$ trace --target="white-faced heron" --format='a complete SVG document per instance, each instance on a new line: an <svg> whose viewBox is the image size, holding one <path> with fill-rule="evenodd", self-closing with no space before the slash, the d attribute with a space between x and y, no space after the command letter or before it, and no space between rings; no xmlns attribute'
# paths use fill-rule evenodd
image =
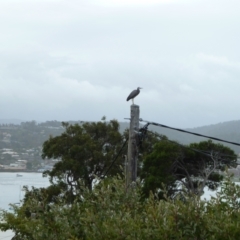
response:
<svg viewBox="0 0 240 240"><path fill-rule="evenodd" d="M141 89L143 88L139 87L137 89L132 91L127 98L127 100L128 102L131 98L134 105L134 98L140 93L140 89Z"/></svg>

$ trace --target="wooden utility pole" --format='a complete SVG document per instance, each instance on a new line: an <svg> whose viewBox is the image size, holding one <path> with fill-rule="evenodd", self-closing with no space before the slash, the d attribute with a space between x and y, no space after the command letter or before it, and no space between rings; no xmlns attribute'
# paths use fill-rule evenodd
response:
<svg viewBox="0 0 240 240"><path fill-rule="evenodd" d="M140 106L132 104L134 105L131 105L130 115L131 115L129 131L128 150L127 158L126 171L126 188L128 189L132 182L136 182L137 176L137 169L138 155L137 136L136 136L139 129L139 116L140 110L139 112L139 107Z"/></svg>

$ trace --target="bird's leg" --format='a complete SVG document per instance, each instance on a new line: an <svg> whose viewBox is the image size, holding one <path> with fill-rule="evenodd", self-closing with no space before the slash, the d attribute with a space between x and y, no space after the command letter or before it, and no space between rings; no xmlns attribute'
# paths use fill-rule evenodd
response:
<svg viewBox="0 0 240 240"><path fill-rule="evenodd" d="M132 98L132 102L134 106L134 98Z"/></svg>

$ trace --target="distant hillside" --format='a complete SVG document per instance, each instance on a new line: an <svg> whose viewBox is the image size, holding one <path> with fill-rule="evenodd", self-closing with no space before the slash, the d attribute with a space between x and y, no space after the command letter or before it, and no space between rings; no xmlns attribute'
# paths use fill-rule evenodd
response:
<svg viewBox="0 0 240 240"><path fill-rule="evenodd" d="M5 124L9 124L20 125L15 127L8 133L12 134L12 140L21 142L24 146L24 143L32 143L29 145L37 145L41 144L46 140L47 140L50 134L54 136L58 135L62 133L63 129L60 121L47 121L43 123L37 123L33 121L29 122L25 122L21 120L15 119L0 119L0 125ZM240 120L232 121L226 122L205 126L194 128L184 129L193 132L218 138L229 141L240 143ZM169 139L177 141L182 144L190 144L190 143L202 141L207 139L184 133L178 132L177 131L155 126L149 126L149 130L155 131L160 134L166 135ZM129 122L120 122L120 132L122 132L129 127ZM234 145L228 144L223 144L233 149L236 153L240 153L240 147ZM72 124L79 123L79 124L84 123L81 121L67 121ZM28 130L28 134L21 132L24 128ZM31 134L35 135L33 140L31 136ZM2 145L9 145L3 142L2 141ZM170 126L173 127L179 127L177 126Z"/></svg>
<svg viewBox="0 0 240 240"><path fill-rule="evenodd" d="M24 121L25 120L16 119L0 119L0 124L9 124L20 125L22 121L23 123Z"/></svg>
<svg viewBox="0 0 240 240"><path fill-rule="evenodd" d="M240 143L240 120L236 120L238 121L232 121L205 126L194 128L184 129L186 130L197 133L222 139L225 140ZM150 129L157 132L167 136L170 140L175 140L182 144L187 144L195 142L199 142L207 139L185 133L183 133L160 127L152 126L148 129ZM229 147L235 151L236 153L240 153L240 147L230 144L219 142ZM170 126L173 127L178 127L176 126ZM213 141L216 142L218 141Z"/></svg>

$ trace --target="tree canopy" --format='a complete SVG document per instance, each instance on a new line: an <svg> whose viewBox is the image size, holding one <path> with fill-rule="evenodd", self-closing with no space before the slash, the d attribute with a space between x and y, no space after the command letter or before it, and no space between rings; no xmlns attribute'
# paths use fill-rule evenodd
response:
<svg viewBox="0 0 240 240"><path fill-rule="evenodd" d="M207 186L211 189L215 189L223 178L221 171L224 171L228 167L236 167L237 156L231 149L220 144L213 143L211 140L198 143L194 143L187 146L181 146L176 142L168 141L166 138L155 145L153 151L144 159L141 177L143 180L143 191L145 195L149 195L149 191L156 191L162 189L162 183L167 188L170 195L180 191L183 187L188 191L196 194L201 195L205 186Z"/></svg>
<svg viewBox="0 0 240 240"><path fill-rule="evenodd" d="M84 186L85 186L91 190L94 179L102 176L119 150L122 144L123 140L122 136L119 132L119 123L115 120L111 120L109 123L103 120L98 122L87 122L80 125L79 124L71 125L67 123L62 123L65 130L60 136L52 137L43 143L42 155L43 159L50 158L58 159L59 160L54 166L52 170L45 173L45 175L49 176L52 184L64 184L68 187L70 195L74 195L74 191ZM115 167L109 174L115 174L121 172L119 167ZM122 160L120 157L116 164L117 166L122 165Z"/></svg>

